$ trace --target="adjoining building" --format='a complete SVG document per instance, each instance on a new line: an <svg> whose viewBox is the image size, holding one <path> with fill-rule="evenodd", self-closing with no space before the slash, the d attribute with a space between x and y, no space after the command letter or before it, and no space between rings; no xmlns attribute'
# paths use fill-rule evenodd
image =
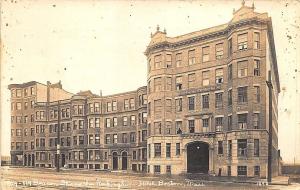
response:
<svg viewBox="0 0 300 190"><path fill-rule="evenodd" d="M13 84L8 87L12 93L12 141L11 150L12 164L39 167L53 167L57 164L56 145L60 143L60 164L75 168L143 171L154 174L204 173L225 176L233 176L266 177L268 154L269 98L267 82L269 70L273 87L272 123L273 129L273 175L278 175L278 95L280 88L271 18L265 13L254 12L254 6L250 7L244 5L238 10L233 12L233 19L225 24L175 37L168 37L165 31L160 31L158 27L145 51L148 63L147 87L142 87L134 91L108 96L95 95L88 91L72 94L63 90L60 83L43 85L36 82L21 84Z"/></svg>

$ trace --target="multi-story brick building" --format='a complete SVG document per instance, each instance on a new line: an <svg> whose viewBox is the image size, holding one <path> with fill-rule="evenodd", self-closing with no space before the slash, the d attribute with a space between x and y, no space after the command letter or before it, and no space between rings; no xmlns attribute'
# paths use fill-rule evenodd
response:
<svg viewBox="0 0 300 190"><path fill-rule="evenodd" d="M94 95L90 91L71 94L61 88L48 84L47 86L32 82L19 85L10 85L12 96L12 108L12 163L43 167L53 167L56 163L56 145L60 143L60 163L71 168L79 168L146 171L150 173L170 173L175 174L196 172L229 176L251 176L266 177L268 149L268 141L269 95L266 81L270 70L273 87L272 123L273 129L273 176L278 173L277 99L280 88L271 18L265 13L255 13L253 8L243 5L239 10L234 11L232 20L225 24L175 37L168 37L165 31L161 32L158 27L156 32L151 36L151 40L145 52L148 62L148 87L142 87L135 91L109 96ZM32 88L37 90L27 99L25 95ZM25 104L33 105L29 111L25 110ZM31 121L25 123L25 117L30 115ZM25 103L33 99L35 103Z"/></svg>

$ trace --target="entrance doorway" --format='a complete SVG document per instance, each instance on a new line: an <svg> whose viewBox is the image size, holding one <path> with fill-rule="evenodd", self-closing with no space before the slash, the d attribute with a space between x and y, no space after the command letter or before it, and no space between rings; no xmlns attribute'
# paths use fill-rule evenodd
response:
<svg viewBox="0 0 300 190"><path fill-rule="evenodd" d="M24 166L27 166L27 155L25 153L24 158Z"/></svg>
<svg viewBox="0 0 300 190"><path fill-rule="evenodd" d="M187 172L190 173L202 173L207 174L209 169L209 146L207 143L203 142L194 142L187 145Z"/></svg>
<svg viewBox="0 0 300 190"><path fill-rule="evenodd" d="M35 164L35 156L36 155L32 154L32 165L34 168Z"/></svg>
<svg viewBox="0 0 300 190"><path fill-rule="evenodd" d="M118 170L118 157L117 152L114 152L113 155L113 170Z"/></svg>
<svg viewBox="0 0 300 190"><path fill-rule="evenodd" d="M127 152L123 152L122 155L122 170L127 170Z"/></svg>
<svg viewBox="0 0 300 190"><path fill-rule="evenodd" d="M28 166L32 166L32 164L31 161L32 163L31 159L31 155L29 153L28 158Z"/></svg>
<svg viewBox="0 0 300 190"><path fill-rule="evenodd" d="M65 165L65 154L63 154L61 155L61 159L62 165L60 166L64 167Z"/></svg>

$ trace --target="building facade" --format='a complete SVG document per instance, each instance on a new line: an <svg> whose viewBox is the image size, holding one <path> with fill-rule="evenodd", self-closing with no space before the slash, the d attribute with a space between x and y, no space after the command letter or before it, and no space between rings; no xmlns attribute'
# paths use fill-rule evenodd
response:
<svg viewBox="0 0 300 190"><path fill-rule="evenodd" d="M145 171L154 174L202 173L225 176L233 176L266 177L268 156L269 100L267 81L269 70L271 74L273 105L272 103L273 131L273 175L278 175L278 150L277 99L280 88L271 18L265 13L256 13L253 7L243 5L239 10L234 11L232 20L225 24L175 37L168 37L165 31L160 31L158 27L145 51L148 63L147 87L142 87L134 91L108 96L95 95L88 91L75 94L68 93L61 88L61 84L51 85L44 85L34 82L22 84L13 84L8 87L12 93L12 163L38 167L55 167L58 159L61 165L74 168ZM36 90L29 97L25 96L32 88ZM59 144L59 159L57 157L57 144ZM29 109L25 109L25 104L32 105Z"/></svg>

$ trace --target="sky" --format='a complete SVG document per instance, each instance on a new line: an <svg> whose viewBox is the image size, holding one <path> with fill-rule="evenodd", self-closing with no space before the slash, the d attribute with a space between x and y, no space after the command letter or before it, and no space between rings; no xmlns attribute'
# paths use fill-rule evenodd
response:
<svg viewBox="0 0 300 190"><path fill-rule="evenodd" d="M146 85L147 68L146 59L144 52L150 40L150 34L155 32L157 24L167 31L167 36L176 36L226 23L231 20L233 9L239 9L242 1L213 1L209 0L197 1L131 1L61 0L57 1L47 0L12 0L1 0L1 132L0 139L1 155L9 155L10 137L10 109L8 84L15 83L22 83L34 80L45 84L48 81L54 82L62 81L63 88L70 92L76 93L82 90L90 90L98 95L101 89L104 96L106 95L134 90L141 86ZM289 163L300 162L300 139L300 99L299 95L300 83L300 41L299 37L300 25L300 0L280 0L276 1L266 0L258 0L254 2L256 12L267 12L272 19L279 72L281 87L281 92L279 96L279 146L284 161ZM246 4L251 7L253 0L246 0Z"/></svg>

